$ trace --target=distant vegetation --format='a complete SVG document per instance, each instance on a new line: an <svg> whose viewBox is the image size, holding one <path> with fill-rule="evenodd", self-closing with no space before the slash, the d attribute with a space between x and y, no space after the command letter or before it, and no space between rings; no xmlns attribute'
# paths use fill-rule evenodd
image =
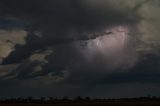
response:
<svg viewBox="0 0 160 106"><path fill-rule="evenodd" d="M138 101L142 102L145 101L143 102L149 101L154 102L152 101L160 102L160 97L152 96L143 97L135 98L128 98L112 99L93 99L89 97L82 98L81 96L76 97L74 98L70 98L66 96L60 99L52 97L47 97L49 98L44 97L36 98L32 97L28 97L24 98L23 97L13 98L0 99L0 103L2 104L3 103L31 103L46 104L51 104L66 103L101 103L116 102L138 102Z"/></svg>

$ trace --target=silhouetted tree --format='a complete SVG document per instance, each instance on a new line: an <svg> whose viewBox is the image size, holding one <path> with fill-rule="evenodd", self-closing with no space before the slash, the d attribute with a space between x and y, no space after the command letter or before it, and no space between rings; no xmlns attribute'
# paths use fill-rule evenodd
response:
<svg viewBox="0 0 160 106"><path fill-rule="evenodd" d="M64 96L62 100L65 101L69 101L69 97L65 96Z"/></svg>
<svg viewBox="0 0 160 106"><path fill-rule="evenodd" d="M49 97L49 101L53 101L55 99L53 97Z"/></svg>
<svg viewBox="0 0 160 106"><path fill-rule="evenodd" d="M80 96L78 96L74 99L77 101L82 101L84 99Z"/></svg>
<svg viewBox="0 0 160 106"><path fill-rule="evenodd" d="M85 99L86 101L90 101L92 99L90 97L86 97Z"/></svg>
<svg viewBox="0 0 160 106"><path fill-rule="evenodd" d="M46 99L44 98L46 97L41 97L40 100L43 104L44 103Z"/></svg>
<svg viewBox="0 0 160 106"><path fill-rule="evenodd" d="M27 102L32 102L33 101L33 97L32 96L28 96L30 97L27 97Z"/></svg>

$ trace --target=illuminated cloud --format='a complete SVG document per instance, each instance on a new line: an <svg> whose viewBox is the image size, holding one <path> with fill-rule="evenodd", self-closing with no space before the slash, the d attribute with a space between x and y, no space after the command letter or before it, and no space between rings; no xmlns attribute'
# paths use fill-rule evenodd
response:
<svg viewBox="0 0 160 106"><path fill-rule="evenodd" d="M18 44L20 45L24 45L25 43L25 38L27 35L26 31L22 30L0 30L0 57L1 61L8 56L9 56L10 53L15 50L15 46Z"/></svg>

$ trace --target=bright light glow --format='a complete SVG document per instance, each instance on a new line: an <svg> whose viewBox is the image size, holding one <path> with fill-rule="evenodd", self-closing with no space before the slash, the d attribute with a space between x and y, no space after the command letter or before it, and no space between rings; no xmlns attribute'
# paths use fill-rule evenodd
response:
<svg viewBox="0 0 160 106"><path fill-rule="evenodd" d="M131 67L134 66L134 65L136 61L136 57L134 53L132 52L130 44L133 42L129 42L131 38L129 35L130 27L126 25L120 25L122 26L118 26L107 28L104 32L97 34L98 36L97 38L88 40L85 46L81 47L81 43L79 41L79 43L77 42L78 45L76 47L79 52L80 53L84 56L87 63L91 64L95 62L99 62L95 64L104 67L105 65L108 70L108 68L112 70L113 67L113 70L118 68L121 69L126 69ZM86 42L85 40L84 43Z"/></svg>
<svg viewBox="0 0 160 106"><path fill-rule="evenodd" d="M105 35L104 36L100 36L93 40L88 42L87 48L90 49L95 49L99 52L105 55L113 55L118 53L116 52L119 52L123 50L126 44L128 39L128 35L129 29L128 30L127 26L116 26L118 27L114 27L110 29L107 29L104 33ZM110 32L109 34L107 33ZM95 50L90 50L93 51Z"/></svg>

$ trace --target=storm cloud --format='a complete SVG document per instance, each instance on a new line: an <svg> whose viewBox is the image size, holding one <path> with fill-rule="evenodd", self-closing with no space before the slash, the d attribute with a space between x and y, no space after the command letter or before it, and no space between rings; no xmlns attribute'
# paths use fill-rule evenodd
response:
<svg viewBox="0 0 160 106"><path fill-rule="evenodd" d="M160 8L160 4L159 0L83 0L26 0L16 0L12 1L8 0L0 0L0 63L1 61L0 70L0 79L5 82L13 80L18 84L27 83L25 84L40 86L41 81L45 85L67 86L65 84L73 85L78 84L82 87L89 83L92 84L87 89L99 84L124 83L138 83L136 82L146 83L159 82L159 69L159 60L160 48L159 38L160 30L159 32L160 18L159 14ZM145 68L147 64L148 68Z"/></svg>

